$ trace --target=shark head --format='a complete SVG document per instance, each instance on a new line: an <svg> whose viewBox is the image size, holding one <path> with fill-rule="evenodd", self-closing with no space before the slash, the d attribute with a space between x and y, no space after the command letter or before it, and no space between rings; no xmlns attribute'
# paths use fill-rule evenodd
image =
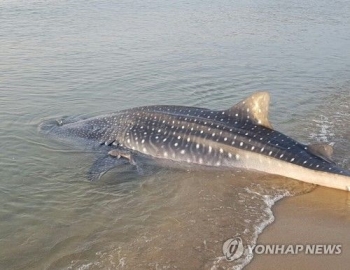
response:
<svg viewBox="0 0 350 270"><path fill-rule="evenodd" d="M75 119L67 118L56 120L50 120L42 122L39 126L39 131L43 134L52 137L61 141L69 142L84 141L84 143L88 143L99 144L102 140L104 143L104 136L113 132L114 131L118 130L118 119L117 115L110 115L106 116L102 116L85 119Z"/></svg>

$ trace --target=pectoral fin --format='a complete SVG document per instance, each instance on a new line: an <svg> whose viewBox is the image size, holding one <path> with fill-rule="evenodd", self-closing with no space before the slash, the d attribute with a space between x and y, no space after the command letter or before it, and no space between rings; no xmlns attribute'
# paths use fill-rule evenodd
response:
<svg viewBox="0 0 350 270"><path fill-rule="evenodd" d="M88 173L88 178L90 181L94 181L98 180L107 172L115 167L119 165L123 165L128 164L128 161L124 159L118 159L111 156L103 156L95 161L91 167Z"/></svg>
<svg viewBox="0 0 350 270"><path fill-rule="evenodd" d="M123 158L127 159L132 165L136 165L136 163L131 152L126 150L116 149L114 149L110 151L109 150L108 155L109 155L118 159Z"/></svg>
<svg viewBox="0 0 350 270"><path fill-rule="evenodd" d="M136 161L135 159L135 155L129 150L119 149L114 149L110 151L107 154L116 159L120 159L124 158L124 160L128 160L130 164L136 166L136 168L139 174L144 174L143 170Z"/></svg>

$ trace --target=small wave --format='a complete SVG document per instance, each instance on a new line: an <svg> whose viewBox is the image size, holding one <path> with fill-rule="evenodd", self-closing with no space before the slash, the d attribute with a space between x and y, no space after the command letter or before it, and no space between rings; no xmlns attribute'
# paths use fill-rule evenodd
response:
<svg viewBox="0 0 350 270"><path fill-rule="evenodd" d="M333 131L334 129L334 125L333 123L328 117L321 115L319 120L313 120L319 130L317 133L314 132L310 134L310 138L319 142L323 142L326 143L330 142L335 135Z"/></svg>

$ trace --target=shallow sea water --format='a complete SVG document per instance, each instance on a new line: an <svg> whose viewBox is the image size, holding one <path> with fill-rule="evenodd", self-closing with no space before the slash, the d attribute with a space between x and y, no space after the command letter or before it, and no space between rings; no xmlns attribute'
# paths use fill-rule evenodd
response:
<svg viewBox="0 0 350 270"><path fill-rule="evenodd" d="M142 105L171 104L225 109L256 91L267 90L271 93L271 121L275 128L305 143L319 141L334 143L336 162L349 169L350 133L349 129L350 115L350 3L344 0L336 1L227 1L144 1L27 1L5 0L0 2L0 205L0 269L240 269L251 260L249 252L234 262L227 262L223 256L222 245L227 239L240 235L246 245L254 243L264 227L273 221L273 202L284 197L312 192L314 186L274 176L242 171L190 171L165 168L149 168L149 173L140 176L132 166L122 166L106 174L101 181L92 183L86 180L86 174L94 159L94 153L87 153L45 138L37 132L37 126L43 120L68 116L92 116Z"/></svg>

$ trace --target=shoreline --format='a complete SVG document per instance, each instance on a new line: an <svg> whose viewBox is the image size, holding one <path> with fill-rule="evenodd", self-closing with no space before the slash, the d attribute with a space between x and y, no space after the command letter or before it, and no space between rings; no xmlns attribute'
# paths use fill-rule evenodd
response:
<svg viewBox="0 0 350 270"><path fill-rule="evenodd" d="M255 254L252 260L244 269L250 270L255 269L311 269L315 268L320 269L347 269L350 255L350 193L322 187L317 187L315 190L309 193L293 197L289 197L277 202L272 209L275 217L275 221L264 229L257 240L257 244L294 245L326 244L333 245L341 244L341 254L337 255L312 255L301 252L297 254L279 255L262 255Z"/></svg>

